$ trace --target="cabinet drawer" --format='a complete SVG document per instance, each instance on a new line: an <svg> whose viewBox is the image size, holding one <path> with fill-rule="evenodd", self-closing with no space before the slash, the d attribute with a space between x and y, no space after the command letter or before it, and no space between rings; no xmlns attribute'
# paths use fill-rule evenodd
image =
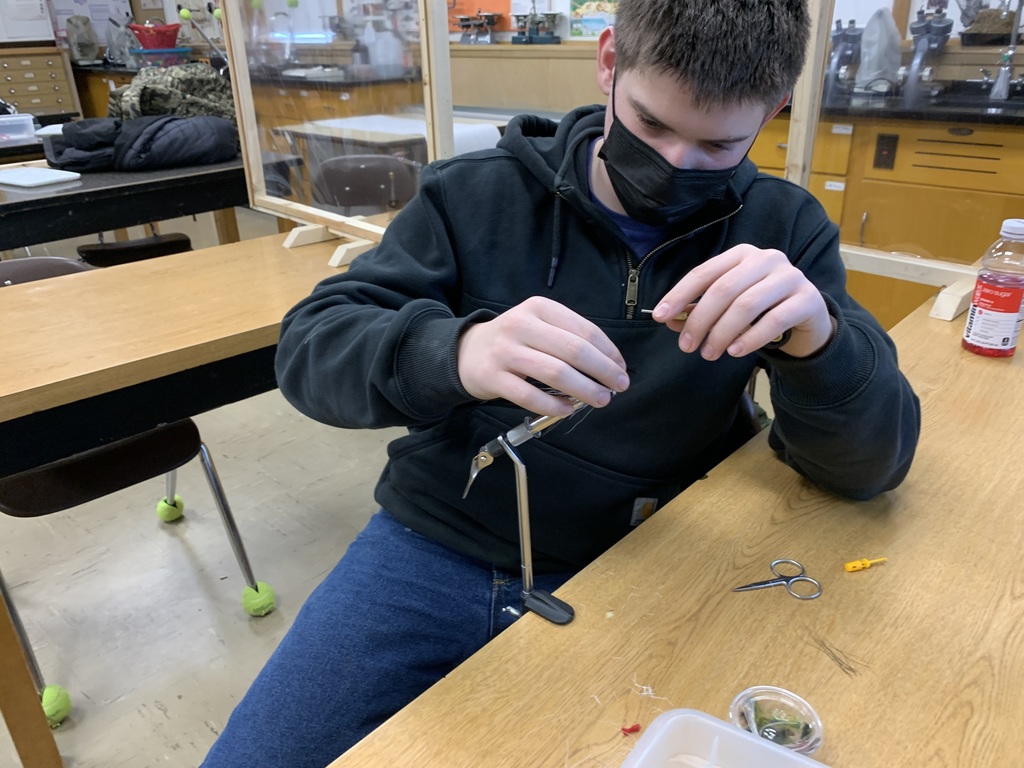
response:
<svg viewBox="0 0 1024 768"><path fill-rule="evenodd" d="M62 82L17 82L15 83L4 83L0 88L0 92L9 96L37 96L45 94L65 94L69 93L69 88Z"/></svg>
<svg viewBox="0 0 1024 768"><path fill-rule="evenodd" d="M16 70L8 70L0 72L0 82L9 83L43 82L62 81L66 80L62 71L41 69L18 69Z"/></svg>
<svg viewBox="0 0 1024 768"><path fill-rule="evenodd" d="M814 151L812 157L812 172L843 176L847 175L853 132L853 125L838 123L820 123L816 134ZM790 120L786 117L773 119L762 129L749 154L750 158L761 169L767 172L785 170Z"/></svg>
<svg viewBox="0 0 1024 768"><path fill-rule="evenodd" d="M1024 194L1024 136L1019 129L1003 129L995 127L978 127L962 124L929 127L901 124L891 124L865 128L856 140L867 144L862 148L864 161L863 176L867 179L897 182L976 191Z"/></svg>
<svg viewBox="0 0 1024 768"><path fill-rule="evenodd" d="M7 56L0 58L0 72L4 72L20 70L58 68L63 70L63 63L61 57L57 55L22 55L20 56Z"/></svg>
<svg viewBox="0 0 1024 768"><path fill-rule="evenodd" d="M55 111L53 108L60 107L65 108L56 111L71 111L74 107L73 100L68 94L42 94L38 95L21 95L15 98L5 100L17 108L20 112L32 114L39 114L41 110Z"/></svg>

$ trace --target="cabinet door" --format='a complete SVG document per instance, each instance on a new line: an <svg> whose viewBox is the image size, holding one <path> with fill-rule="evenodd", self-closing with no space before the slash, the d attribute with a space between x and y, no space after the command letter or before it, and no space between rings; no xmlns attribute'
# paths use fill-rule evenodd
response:
<svg viewBox="0 0 1024 768"><path fill-rule="evenodd" d="M998 236L1001 223L1005 218L1020 217L1023 213L1021 196L987 192L971 191L863 180L848 194L841 231L842 242L888 251L968 264L974 263Z"/></svg>
<svg viewBox="0 0 1024 768"><path fill-rule="evenodd" d="M812 172L843 176L847 174L854 126L843 123L821 123L818 128L812 160ZM766 172L778 172L781 176L785 169L788 146L789 122L788 117L780 116L771 121L763 127L749 153L750 159Z"/></svg>

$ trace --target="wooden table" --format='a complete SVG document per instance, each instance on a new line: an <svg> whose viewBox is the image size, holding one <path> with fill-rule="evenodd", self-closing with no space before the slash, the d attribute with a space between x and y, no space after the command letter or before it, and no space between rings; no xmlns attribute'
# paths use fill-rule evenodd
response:
<svg viewBox="0 0 1024 768"><path fill-rule="evenodd" d="M620 729L638 722L645 730L662 711L686 706L726 719L733 696L750 685L778 685L802 695L816 708L824 723L824 741L815 757L832 766L1019 766L1024 753L1020 725L1024 704L1024 445L1024 357L998 361L974 356L958 347L963 323L929 319L925 306L894 329L903 368L922 400L923 433L914 467L902 487L868 503L847 502L816 489L772 457L763 433L584 570L557 593L578 612L574 622L561 628L529 614L332 764L332 768L401 766L618 766L640 736L625 736ZM769 561L795 557L824 585L820 599L800 602L781 589L733 594L733 587L769 577ZM856 573L844 572L845 561L886 556L890 561Z"/></svg>
<svg viewBox="0 0 1024 768"><path fill-rule="evenodd" d="M337 243L327 242L290 250L282 248L283 234L0 289L0 326L4 328L0 364L0 476L139 429L191 415L274 388L273 357L282 316L320 280L338 272L326 265ZM25 768L55 768L62 765L6 610L0 602L0 709ZM83 433L72 449L59 444L73 434ZM55 440L61 422L66 426Z"/></svg>

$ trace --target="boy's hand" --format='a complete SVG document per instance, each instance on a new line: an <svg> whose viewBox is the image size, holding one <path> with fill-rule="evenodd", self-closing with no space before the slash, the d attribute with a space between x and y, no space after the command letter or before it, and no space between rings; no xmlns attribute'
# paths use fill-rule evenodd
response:
<svg viewBox="0 0 1024 768"><path fill-rule="evenodd" d="M696 267L665 295L653 312L653 318L680 333L679 346L686 353L699 349L705 359L716 360L724 353L738 357L763 347L788 329L792 329L791 338L780 350L794 357L805 357L820 351L831 339L836 327L817 288L778 250L764 250L746 244L736 246ZM690 314L685 321L674 320L675 316L686 309Z"/></svg>
<svg viewBox="0 0 1024 768"><path fill-rule="evenodd" d="M504 398L534 413L563 416L571 413L571 405L563 398L551 395L525 380L530 378L596 407L607 405L611 398L611 391L623 392L629 384L625 363L617 348L597 326L557 302L533 296L492 320L467 327L459 339L457 351L458 371L462 384L470 395L482 400Z"/></svg>

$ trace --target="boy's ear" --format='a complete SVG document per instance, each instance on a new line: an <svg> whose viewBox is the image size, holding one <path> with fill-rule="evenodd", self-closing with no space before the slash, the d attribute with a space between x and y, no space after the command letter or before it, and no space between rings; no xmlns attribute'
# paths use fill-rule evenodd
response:
<svg viewBox="0 0 1024 768"><path fill-rule="evenodd" d="M762 127L775 117L790 101L792 93L786 93L776 106L767 113L762 123Z"/></svg>
<svg viewBox="0 0 1024 768"><path fill-rule="evenodd" d="M615 64L614 28L606 27L600 34L598 42L597 55L597 84L602 93L607 96L611 93Z"/></svg>

